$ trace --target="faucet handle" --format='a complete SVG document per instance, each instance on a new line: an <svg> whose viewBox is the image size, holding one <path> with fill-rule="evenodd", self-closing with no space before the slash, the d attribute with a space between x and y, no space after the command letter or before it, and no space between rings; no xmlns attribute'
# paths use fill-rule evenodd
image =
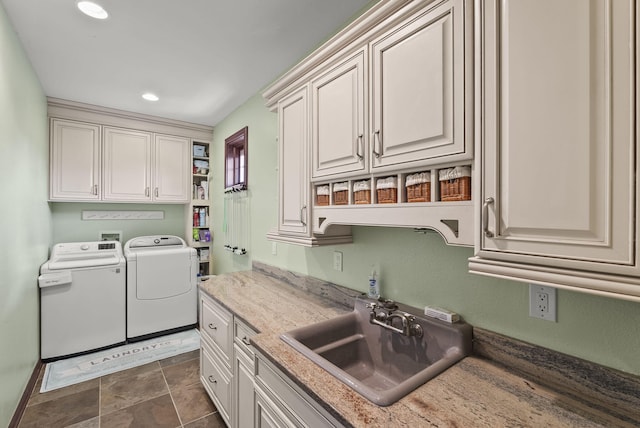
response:
<svg viewBox="0 0 640 428"><path fill-rule="evenodd" d="M397 309L398 307L397 303L394 301L389 299L385 299L383 303L383 307L392 311Z"/></svg>
<svg viewBox="0 0 640 428"><path fill-rule="evenodd" d="M372 303L366 303L365 307L369 309L370 309L374 310L378 308L378 304L374 302Z"/></svg>

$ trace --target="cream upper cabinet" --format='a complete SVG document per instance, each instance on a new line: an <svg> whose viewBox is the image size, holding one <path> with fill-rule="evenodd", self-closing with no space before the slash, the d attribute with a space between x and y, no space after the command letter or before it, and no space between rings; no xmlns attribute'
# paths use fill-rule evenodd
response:
<svg viewBox="0 0 640 428"><path fill-rule="evenodd" d="M190 197L191 158L190 143L189 139L180 137L156 134L154 140L153 199L157 202L187 202Z"/></svg>
<svg viewBox="0 0 640 428"><path fill-rule="evenodd" d="M91 201L100 199L101 157L100 126L86 123L56 119L52 119L50 126L50 200L66 200L71 201L76 200Z"/></svg>
<svg viewBox="0 0 640 428"><path fill-rule="evenodd" d="M370 69L371 87L371 121L370 138L372 170L381 170L403 168L469 159L472 155L471 137L464 134L472 132L470 116L465 114L465 106L471 107L471 98L472 61L467 57L471 51L465 30L465 15L472 13L463 0L450 0L428 8L425 12L402 23L370 43L371 63Z"/></svg>
<svg viewBox="0 0 640 428"><path fill-rule="evenodd" d="M306 85L279 102L278 107L279 129L279 215L278 231L287 234L309 236L309 231L308 221L309 207L308 142L309 143L308 90Z"/></svg>
<svg viewBox="0 0 640 428"><path fill-rule="evenodd" d="M476 120L478 152L475 165L481 173L481 198L477 198L477 208L480 218L475 258L470 260L470 270L474 272L577 288L595 293L616 293L619 297L640 296L637 238L638 189L635 176L638 157L636 148L637 118L636 10L634 2L595 0L522 0L502 1L477 1L478 25L476 46L479 100Z"/></svg>
<svg viewBox="0 0 640 428"><path fill-rule="evenodd" d="M312 138L312 178L328 177L343 173L363 172L367 164L367 136L365 132L365 50L361 49L357 53L320 76L311 82Z"/></svg>
<svg viewBox="0 0 640 428"><path fill-rule="evenodd" d="M150 133L140 132L124 129L110 128L104 127L104 200L123 201L152 201L151 171L152 167L152 137Z"/></svg>
<svg viewBox="0 0 640 428"><path fill-rule="evenodd" d="M155 134L124 129L104 127L104 186L103 201L156 202L188 202L189 196L190 141L186 138Z"/></svg>

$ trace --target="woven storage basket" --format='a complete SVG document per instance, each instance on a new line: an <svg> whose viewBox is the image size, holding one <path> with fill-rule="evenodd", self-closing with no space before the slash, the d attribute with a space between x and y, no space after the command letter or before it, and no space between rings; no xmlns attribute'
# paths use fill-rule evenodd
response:
<svg viewBox="0 0 640 428"><path fill-rule="evenodd" d="M458 201L471 200L471 171L470 167L456 167L449 169L439 171L440 189L440 195L441 201Z"/></svg>
<svg viewBox="0 0 640 428"><path fill-rule="evenodd" d="M376 186L377 202L382 204L389 203L397 203L397 177L387 177L376 180Z"/></svg>
<svg viewBox="0 0 640 428"><path fill-rule="evenodd" d="M348 192L349 194L348 186L348 182L341 183L335 183L333 186L333 205L348 205Z"/></svg>
<svg viewBox="0 0 640 428"><path fill-rule="evenodd" d="M370 180L365 181L354 182L353 186L354 192L353 191L354 199L354 204L371 204L371 191Z"/></svg>
<svg viewBox="0 0 640 428"><path fill-rule="evenodd" d="M330 192L328 184L323 186L317 186L316 189L316 205L319 206L328 206L329 204L329 198Z"/></svg>
<svg viewBox="0 0 640 428"><path fill-rule="evenodd" d="M431 176L430 172L423 172L414 174L408 175L406 179L407 202L430 202L431 184L430 182Z"/></svg>

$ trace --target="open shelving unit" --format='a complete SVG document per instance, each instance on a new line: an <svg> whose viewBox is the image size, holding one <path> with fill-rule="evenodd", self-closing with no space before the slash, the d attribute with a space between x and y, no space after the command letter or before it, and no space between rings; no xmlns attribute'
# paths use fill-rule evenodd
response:
<svg viewBox="0 0 640 428"><path fill-rule="evenodd" d="M192 140L191 148L192 158L192 180L191 201L186 206L186 230L185 235L187 239L188 245L196 249L198 253L200 276L204 278L212 274L213 270L212 255L212 244L213 240L211 211L210 184L211 161L210 163L211 141Z"/></svg>

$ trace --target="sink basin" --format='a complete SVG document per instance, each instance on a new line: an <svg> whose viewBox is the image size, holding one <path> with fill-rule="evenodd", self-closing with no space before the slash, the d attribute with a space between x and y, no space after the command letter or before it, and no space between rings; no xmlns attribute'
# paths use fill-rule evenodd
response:
<svg viewBox="0 0 640 428"><path fill-rule="evenodd" d="M390 405L470 354L472 347L472 327L464 322L449 323L419 315L420 311L400 304L392 313L415 315L414 324L419 324L421 329L420 335L405 336L401 332L401 319L395 318L391 324L395 331L370 322L371 308L366 306L378 301L358 297L351 313L290 331L281 335L281 339L344 383L377 405L384 406Z"/></svg>

